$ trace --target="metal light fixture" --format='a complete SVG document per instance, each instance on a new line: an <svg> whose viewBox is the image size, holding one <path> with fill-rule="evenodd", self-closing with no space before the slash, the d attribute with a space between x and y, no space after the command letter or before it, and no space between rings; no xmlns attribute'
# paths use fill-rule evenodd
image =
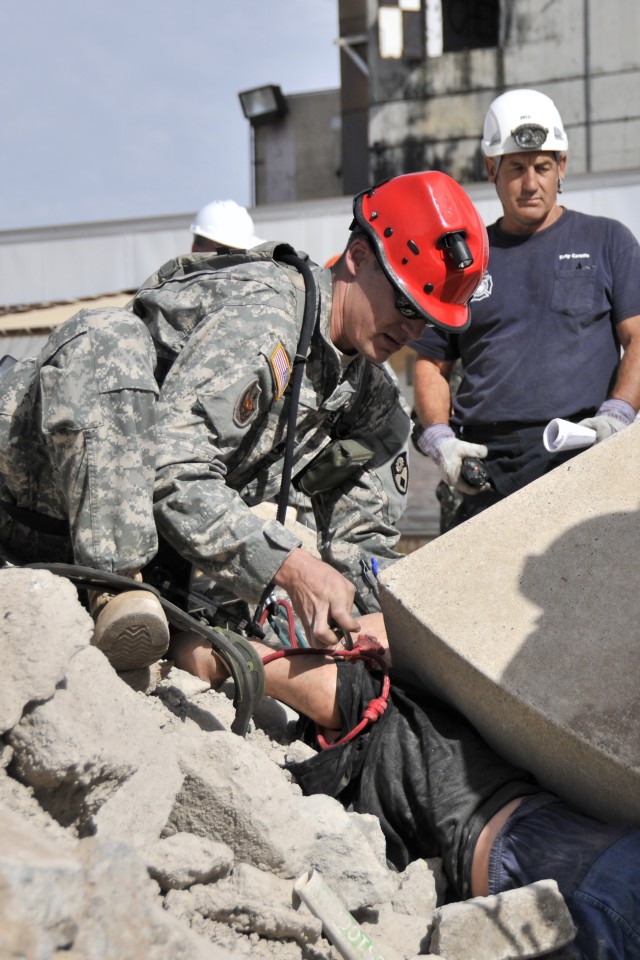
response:
<svg viewBox="0 0 640 960"><path fill-rule="evenodd" d="M279 120L287 114L287 104L281 89L278 85L267 85L262 87L255 88L238 93L241 105L245 118L249 120L253 127Z"/></svg>

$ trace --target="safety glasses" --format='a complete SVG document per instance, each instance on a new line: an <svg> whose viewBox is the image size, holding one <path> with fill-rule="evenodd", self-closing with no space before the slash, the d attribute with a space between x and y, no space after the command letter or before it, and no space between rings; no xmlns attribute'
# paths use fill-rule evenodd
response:
<svg viewBox="0 0 640 960"><path fill-rule="evenodd" d="M428 327L433 327L433 323L425 319L424 314L415 310L415 309L407 297L396 288L396 293L395 308L404 317L411 320L421 320Z"/></svg>

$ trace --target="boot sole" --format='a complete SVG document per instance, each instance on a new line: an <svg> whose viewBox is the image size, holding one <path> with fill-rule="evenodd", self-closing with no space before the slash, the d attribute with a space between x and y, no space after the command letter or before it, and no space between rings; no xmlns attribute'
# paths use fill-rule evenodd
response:
<svg viewBox="0 0 640 960"><path fill-rule="evenodd" d="M165 615L157 598L142 591L128 591L113 598L102 611L97 619L92 644L102 651L116 671L125 671L149 666L162 658L168 649L169 641L169 630Z"/></svg>

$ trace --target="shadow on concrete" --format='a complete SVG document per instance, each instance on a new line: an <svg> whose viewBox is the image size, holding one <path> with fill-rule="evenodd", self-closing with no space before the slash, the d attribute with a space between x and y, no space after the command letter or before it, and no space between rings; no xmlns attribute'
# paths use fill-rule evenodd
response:
<svg viewBox="0 0 640 960"><path fill-rule="evenodd" d="M640 513L605 514L576 525L557 539L543 554L527 557L520 582L521 592L541 609L536 631L528 637L501 677L508 689L528 688L531 700L545 710L559 714L579 735L602 746L623 761L640 766L640 626L638 622L638 585L640 581Z"/></svg>
<svg viewBox="0 0 640 960"><path fill-rule="evenodd" d="M526 557L519 582L521 593L540 609L535 630L524 641L501 674L500 688L522 706L513 709L515 757L532 771L543 784L592 815L609 820L640 822L640 651L637 590L640 574L640 512L602 514L580 523L563 533L541 554Z"/></svg>

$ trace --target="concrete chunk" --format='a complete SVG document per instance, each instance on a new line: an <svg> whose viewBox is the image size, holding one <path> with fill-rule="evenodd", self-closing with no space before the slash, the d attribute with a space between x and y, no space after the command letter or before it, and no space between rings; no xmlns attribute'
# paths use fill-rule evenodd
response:
<svg viewBox="0 0 640 960"><path fill-rule="evenodd" d="M148 958L152 960L231 960L232 955L200 938L183 923L168 915L156 893L157 887L149 877L137 852L126 844L90 837L79 842L79 854L86 880L84 906L73 948L83 960L120 960L124 958Z"/></svg>
<svg viewBox="0 0 640 960"><path fill-rule="evenodd" d="M364 828L336 801L326 796L300 797L292 791L285 775L254 746L231 733L219 732L194 740L184 740L180 762L185 778L171 813L167 830L190 832L229 844L238 861L246 861L265 871L271 871L282 877L294 878L311 867L319 869L352 910L392 898L399 883L386 866L381 828L367 819Z"/></svg>
<svg viewBox="0 0 640 960"><path fill-rule="evenodd" d="M52 696L58 683L64 678L68 664L74 655L89 643L93 630L93 621L78 599L77 591L70 581L43 570L10 568L0 571L0 661L2 665L0 676L0 734L12 728L19 720L26 704L46 701Z"/></svg>
<svg viewBox="0 0 640 960"><path fill-rule="evenodd" d="M82 907L84 894L84 879L80 865L66 844L61 844L33 830L28 821L4 808L0 808L0 885L14 897L24 912L45 934L51 948L65 948L72 944L77 931L76 919Z"/></svg>
<svg viewBox="0 0 640 960"><path fill-rule="evenodd" d="M321 924L304 905L294 906L293 883L261 871L248 864L239 864L229 877L212 886L196 886L191 889L192 907L205 917L225 923L239 931L277 940L293 940L302 945L315 943L321 935ZM166 899L171 910L172 894Z"/></svg>
<svg viewBox="0 0 640 960"><path fill-rule="evenodd" d="M461 903L453 903L440 908L435 912L433 933L429 951L438 953L447 960L510 960L514 958L534 958L543 956L570 943L575 938L575 929L568 910L555 881L546 880L496 896L477 898Z"/></svg>
<svg viewBox="0 0 640 960"><path fill-rule="evenodd" d="M463 711L498 752L533 772L545 786L601 819L640 821L640 646L635 628L637 599L635 585L640 578L640 497L637 480L640 470L640 423L626 429L395 564L383 573L381 601L388 627L394 663L399 672L417 679Z"/></svg>
<svg viewBox="0 0 640 960"><path fill-rule="evenodd" d="M164 827L182 780L174 738L161 732L145 707L144 700L120 680L100 651L90 645L78 654L68 666L65 685L57 690L54 697L25 715L9 736L15 751L15 767L22 780L32 786L41 804L63 825L75 824L80 833L96 833L117 837L126 836L130 843L141 845L158 837Z"/></svg>
<svg viewBox="0 0 640 960"><path fill-rule="evenodd" d="M186 889L195 884L209 883L225 876L231 871L234 861L233 850L227 845L188 833L178 833L157 842L147 853L147 866L151 877L157 881L163 891L171 889Z"/></svg>

